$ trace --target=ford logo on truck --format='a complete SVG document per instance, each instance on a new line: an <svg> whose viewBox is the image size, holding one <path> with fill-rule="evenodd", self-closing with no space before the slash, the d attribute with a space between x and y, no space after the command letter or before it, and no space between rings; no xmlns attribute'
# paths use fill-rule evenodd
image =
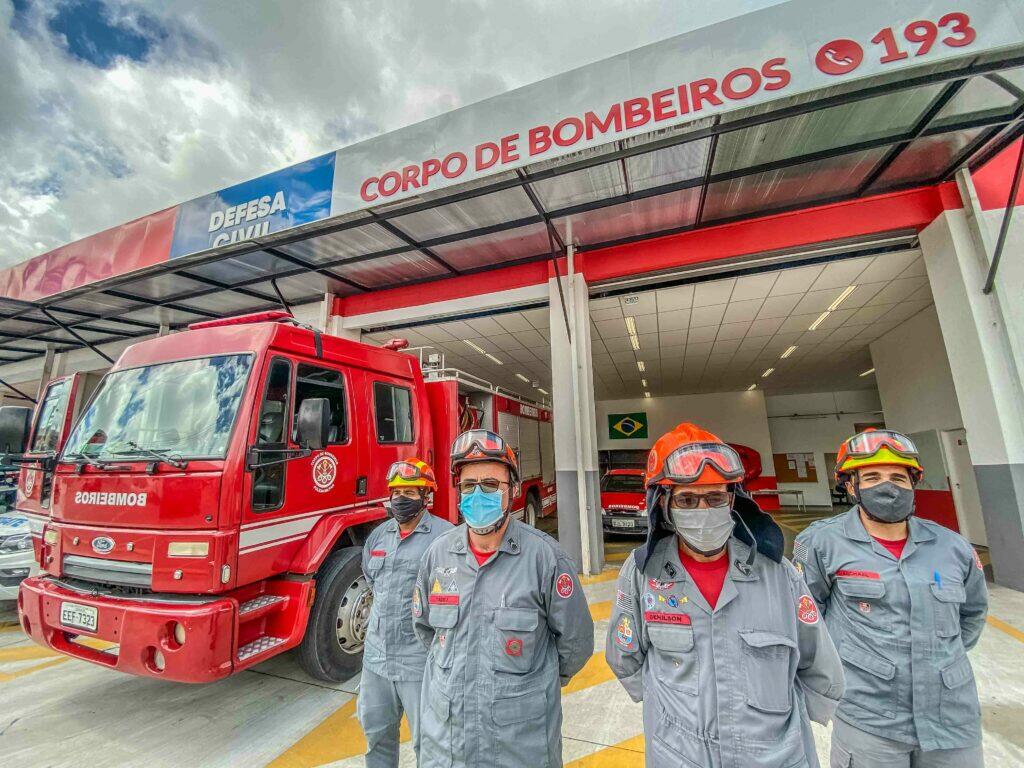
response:
<svg viewBox="0 0 1024 768"><path fill-rule="evenodd" d="M104 536L93 538L91 543L92 549L99 554L108 554L114 549L115 543L111 538Z"/></svg>

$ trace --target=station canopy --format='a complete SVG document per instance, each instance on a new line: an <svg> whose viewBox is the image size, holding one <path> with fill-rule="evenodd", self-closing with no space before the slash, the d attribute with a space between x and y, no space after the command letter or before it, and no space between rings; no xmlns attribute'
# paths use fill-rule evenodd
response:
<svg viewBox="0 0 1024 768"><path fill-rule="evenodd" d="M44 354L49 342L59 351L153 334L163 327L179 328L198 320L320 300L327 292L343 297L547 259L564 250L570 220L571 236L580 251L708 227L752 217L937 183L951 179L960 167L983 164L1024 131L1024 47L1003 47L999 50L875 75L658 129L430 191L312 222L254 241L241 242L34 299L0 299L0 363L16 362Z"/></svg>

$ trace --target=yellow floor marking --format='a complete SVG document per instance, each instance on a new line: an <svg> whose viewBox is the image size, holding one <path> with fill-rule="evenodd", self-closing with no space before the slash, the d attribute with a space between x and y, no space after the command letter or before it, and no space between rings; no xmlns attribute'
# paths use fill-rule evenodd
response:
<svg viewBox="0 0 1024 768"><path fill-rule="evenodd" d="M353 698L325 719L268 765L267 768L309 768L364 754L367 748L366 740L356 715L356 699ZM400 742L408 742L411 738L407 720L403 716L400 732Z"/></svg>
<svg viewBox="0 0 1024 768"><path fill-rule="evenodd" d="M989 624L1007 634L1020 642L1024 642L1024 632L1021 631L1001 620L992 616L988 616L987 621Z"/></svg>
<svg viewBox="0 0 1024 768"><path fill-rule="evenodd" d="M22 646L11 648L0 649L0 663L7 662L47 658L59 655L54 650L33 644L26 646Z"/></svg>
<svg viewBox="0 0 1024 768"><path fill-rule="evenodd" d="M612 605L612 601L603 601L590 604L590 615L594 621L598 621L610 618L610 616Z"/></svg>
<svg viewBox="0 0 1024 768"><path fill-rule="evenodd" d="M621 553L616 553L606 554L606 562L616 564L620 564L625 561L630 554L629 552L623 552Z"/></svg>
<svg viewBox="0 0 1024 768"><path fill-rule="evenodd" d="M72 657L60 656L62 657L53 658L38 664L28 667L22 669L12 673L0 673L0 682L8 682L26 675L34 673L69 661Z"/></svg>
<svg viewBox="0 0 1024 768"><path fill-rule="evenodd" d="M563 695L580 691L615 679L614 674L606 662L604 652L600 651L592 655L584 667L577 675L573 677L569 684L561 689Z"/></svg>
<svg viewBox="0 0 1024 768"><path fill-rule="evenodd" d="M598 574L586 576L588 575L580 576L580 581L582 585L587 585L615 580L618 576L618 569L609 568Z"/></svg>
<svg viewBox="0 0 1024 768"><path fill-rule="evenodd" d="M603 749L567 764L564 768L644 768L645 760L645 749L644 736L640 735Z"/></svg>

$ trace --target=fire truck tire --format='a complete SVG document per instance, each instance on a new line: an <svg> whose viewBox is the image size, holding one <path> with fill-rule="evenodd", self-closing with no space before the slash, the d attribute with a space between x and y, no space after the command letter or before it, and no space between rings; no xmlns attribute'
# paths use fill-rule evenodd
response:
<svg viewBox="0 0 1024 768"><path fill-rule="evenodd" d="M316 581L316 594L298 656L301 667L313 677L324 681L341 682L349 679L361 670L362 652L372 601L372 593L361 570L360 549L353 547L333 552L318 570Z"/></svg>
<svg viewBox="0 0 1024 768"><path fill-rule="evenodd" d="M524 509L524 522L529 525L535 527L540 516L540 504L536 494L531 492L527 497Z"/></svg>

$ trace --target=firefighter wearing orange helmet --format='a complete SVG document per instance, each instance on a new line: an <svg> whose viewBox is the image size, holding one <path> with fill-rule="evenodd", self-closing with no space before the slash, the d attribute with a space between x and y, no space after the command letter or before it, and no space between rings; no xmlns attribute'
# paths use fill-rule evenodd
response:
<svg viewBox="0 0 1024 768"><path fill-rule="evenodd" d="M453 526L446 520L431 515L427 508L431 492L437 488L433 471L427 463L416 457L393 463L387 473L391 517L370 534L363 549L362 568L373 594L366 630L362 673L357 704L357 714L367 739L366 765L370 768L397 768L399 761L399 728L403 712L407 715L414 748L418 755L421 689L427 653L413 632L413 594L417 571L430 544Z"/></svg>
<svg viewBox="0 0 1024 768"><path fill-rule="evenodd" d="M813 524L796 538L794 556L840 650L847 682L846 693L836 713L832 741L832 765L872 768L979 768L983 765L979 700L967 651L977 643L987 614L987 590L981 562L965 538L936 523L915 517L915 488L925 472L915 443L905 435L889 430L868 430L845 440L837 456L836 478L857 502L847 513Z"/></svg>
<svg viewBox="0 0 1024 768"><path fill-rule="evenodd" d="M649 455L645 476L649 522L648 540L622 566L606 647L607 661L634 701L643 701L647 766L654 768L746 766L819 766L809 720L827 723L843 690L842 669L837 652L798 571L782 556L783 538L780 527L757 506L741 485L745 470L736 451L712 434L691 424L682 424L656 442Z"/></svg>

